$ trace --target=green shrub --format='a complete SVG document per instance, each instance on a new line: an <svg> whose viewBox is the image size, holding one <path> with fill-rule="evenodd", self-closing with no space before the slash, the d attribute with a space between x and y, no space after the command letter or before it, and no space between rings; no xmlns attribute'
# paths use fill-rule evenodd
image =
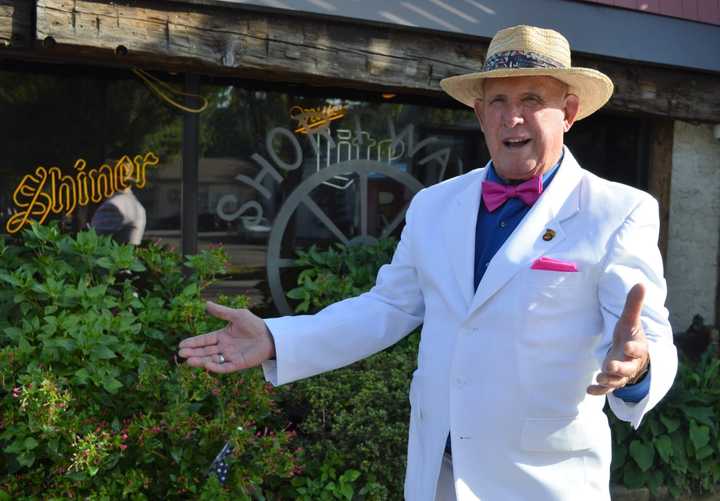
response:
<svg viewBox="0 0 720 501"><path fill-rule="evenodd" d="M409 414L408 392L412 373L415 369L419 336L415 332L389 349L340 370L298 382L285 389L283 406L297 424L299 435L306 449L307 462L304 477L316 482L330 471L359 472L359 478L353 479L353 491L367 499L401 499L405 469ZM396 244L396 240L387 239L365 246L336 246L322 252L314 247L298 253L298 262L303 269L298 278L299 287L289 292L288 296L298 301L297 311L316 311L336 301L362 293L373 286L379 267L390 261ZM326 499L346 499L338 496ZM300 484L305 479L298 479L295 483Z"/></svg>
<svg viewBox="0 0 720 501"><path fill-rule="evenodd" d="M633 431L629 425L618 420L609 412L613 434L613 455L612 470L614 482L622 484L629 488L648 487L655 494L662 485L675 497L685 494L704 494L720 491L720 432L718 425L720 414L720 360L716 349L710 348L696 364L682 357L676 381L668 394L645 418L639 430Z"/></svg>
<svg viewBox="0 0 720 501"><path fill-rule="evenodd" d="M219 377L186 367L175 359L178 342L185 337L222 327L222 323L206 316L201 293L223 269L226 257L221 247L187 258L190 276L183 276L181 257L154 244L141 248L122 246L91 231L73 237L60 234L56 227L32 226L11 246L0 240L0 449L0 498L179 499L247 499L283 489L295 472L300 458L286 420L280 415L275 398L257 370ZM208 481L208 466L227 439L234 445L230 478L223 488L213 475ZM245 298L240 297L225 304L245 306Z"/></svg>

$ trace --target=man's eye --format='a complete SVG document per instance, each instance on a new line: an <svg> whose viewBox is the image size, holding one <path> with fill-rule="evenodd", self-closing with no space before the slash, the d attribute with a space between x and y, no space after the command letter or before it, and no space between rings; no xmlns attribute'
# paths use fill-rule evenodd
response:
<svg viewBox="0 0 720 501"><path fill-rule="evenodd" d="M527 97L523 98L523 102L535 104L541 102L540 98L536 96L525 96Z"/></svg>

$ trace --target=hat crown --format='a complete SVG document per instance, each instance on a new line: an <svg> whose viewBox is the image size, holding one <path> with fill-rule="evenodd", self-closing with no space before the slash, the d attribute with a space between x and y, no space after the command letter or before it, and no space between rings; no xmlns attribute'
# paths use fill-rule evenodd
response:
<svg viewBox="0 0 720 501"><path fill-rule="evenodd" d="M496 56L511 53L520 53L538 57L544 60L552 61L560 68L571 68L571 54L568 40L557 31L524 25L520 25L499 30L491 41L488 49L486 61Z"/></svg>

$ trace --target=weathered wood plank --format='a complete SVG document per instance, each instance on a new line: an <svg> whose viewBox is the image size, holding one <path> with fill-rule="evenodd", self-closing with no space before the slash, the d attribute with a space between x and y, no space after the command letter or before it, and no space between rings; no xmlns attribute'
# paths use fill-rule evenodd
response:
<svg viewBox="0 0 720 501"><path fill-rule="evenodd" d="M440 95L439 81L446 76L480 70L488 42L474 38L365 24L292 15L155 0L139 0L121 4L95 0L37 0L37 38L50 37L62 46L73 47L81 54L110 58L118 46L126 47L136 63L142 60L213 73L304 82L321 82L326 85ZM616 92L609 105L609 109L689 120L720 122L720 76L577 56L575 64L597 68L609 75L616 83Z"/></svg>
<svg viewBox="0 0 720 501"><path fill-rule="evenodd" d="M34 33L32 27L32 13L34 6L32 0L0 0L0 46L10 46L21 47L29 45L34 39Z"/></svg>
<svg viewBox="0 0 720 501"><path fill-rule="evenodd" d="M650 128L649 170L648 191L659 201L660 219L660 231L659 246L664 260L667 256L668 234L670 211L670 205L672 169L672 160L674 136L674 121L670 119L654 119Z"/></svg>

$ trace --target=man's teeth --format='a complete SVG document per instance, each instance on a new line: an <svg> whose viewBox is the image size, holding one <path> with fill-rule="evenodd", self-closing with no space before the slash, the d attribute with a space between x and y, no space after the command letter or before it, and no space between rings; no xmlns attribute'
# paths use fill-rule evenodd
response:
<svg viewBox="0 0 720 501"><path fill-rule="evenodd" d="M504 141L504 143L508 146L520 146L525 144L530 141L528 140L530 139L509 139Z"/></svg>

